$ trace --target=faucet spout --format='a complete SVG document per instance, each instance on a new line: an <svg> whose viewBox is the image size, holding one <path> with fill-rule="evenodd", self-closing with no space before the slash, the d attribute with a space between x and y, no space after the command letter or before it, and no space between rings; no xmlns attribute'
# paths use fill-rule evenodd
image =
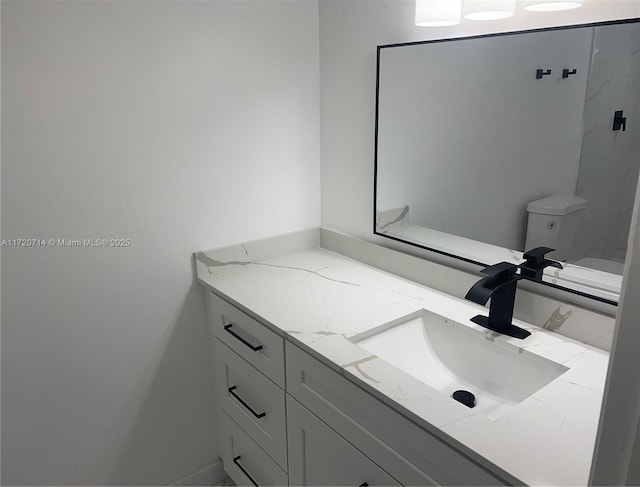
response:
<svg viewBox="0 0 640 487"><path fill-rule="evenodd" d="M516 274L518 267L505 261L482 269L482 273L489 276L477 281L466 294L465 299L484 305L491 298L489 316L477 315L470 320L475 323L496 332L510 336L523 339L531 333L512 324L513 311L517 286L517 281L523 277Z"/></svg>
<svg viewBox="0 0 640 487"><path fill-rule="evenodd" d="M517 266L506 262L502 262L485 268L479 272L489 275L488 276L476 282L466 294L465 298L482 305L486 304L490 297L501 288L512 283L521 277L516 275Z"/></svg>

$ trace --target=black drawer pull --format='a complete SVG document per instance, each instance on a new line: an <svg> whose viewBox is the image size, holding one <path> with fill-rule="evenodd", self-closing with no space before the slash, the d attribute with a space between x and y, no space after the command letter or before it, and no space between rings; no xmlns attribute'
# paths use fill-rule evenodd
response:
<svg viewBox="0 0 640 487"><path fill-rule="evenodd" d="M250 343L245 339L232 330L231 331L232 324L228 324L224 326L224 330L226 331L237 339L252 350L254 351L258 351L263 349L262 345L255 346Z"/></svg>
<svg viewBox="0 0 640 487"><path fill-rule="evenodd" d="M233 461L238 467L249 479L253 484L255 487L259 487L259 486L252 477L238 461L241 457L242 456L236 456L233 460Z"/></svg>
<svg viewBox="0 0 640 487"><path fill-rule="evenodd" d="M252 408L242 399L234 392L237 387L235 385L229 388L228 387L228 392L235 398L248 410L257 418L259 419L265 416L266 416L266 412L258 413Z"/></svg>
<svg viewBox="0 0 640 487"><path fill-rule="evenodd" d="M358 486L359 487L369 487L369 484L366 482L363 483Z"/></svg>

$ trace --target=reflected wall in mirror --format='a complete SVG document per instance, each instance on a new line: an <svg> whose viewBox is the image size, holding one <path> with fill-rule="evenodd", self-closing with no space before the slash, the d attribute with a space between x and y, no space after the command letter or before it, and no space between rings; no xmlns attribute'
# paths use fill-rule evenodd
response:
<svg viewBox="0 0 640 487"><path fill-rule="evenodd" d="M617 303L640 164L640 22L632 20L475 37L383 46L378 47L378 89L376 131L375 233L486 266L504 260L519 263L528 247L543 245L559 249L548 257L564 261L565 270L546 269L544 281L603 300Z"/></svg>

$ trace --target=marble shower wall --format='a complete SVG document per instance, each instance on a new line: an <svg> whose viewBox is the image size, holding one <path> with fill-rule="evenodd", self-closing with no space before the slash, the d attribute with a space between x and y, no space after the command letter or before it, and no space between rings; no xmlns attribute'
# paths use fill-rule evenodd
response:
<svg viewBox="0 0 640 487"><path fill-rule="evenodd" d="M584 115L584 135L576 190L576 194L589 200L584 222L575 240L572 258L593 257L624 261L640 164L640 25L636 24L597 27L595 34L592 67L587 89L587 96ZM613 115L615 110L623 110L627 121L626 131L612 131Z"/></svg>

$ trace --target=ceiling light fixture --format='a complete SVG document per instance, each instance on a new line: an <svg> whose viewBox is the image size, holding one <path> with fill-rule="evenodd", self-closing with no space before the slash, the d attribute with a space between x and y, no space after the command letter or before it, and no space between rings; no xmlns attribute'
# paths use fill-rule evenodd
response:
<svg viewBox="0 0 640 487"><path fill-rule="evenodd" d="M573 9L581 7L583 4L583 0L526 0L524 3L525 10L538 12L551 11L557 11Z"/></svg>
<svg viewBox="0 0 640 487"><path fill-rule="evenodd" d="M462 0L416 0L415 23L416 26L429 26L431 27L456 25L460 23L462 11Z"/></svg>
<svg viewBox="0 0 640 487"><path fill-rule="evenodd" d="M464 18L471 20L496 20L505 19L513 16L515 11L516 4L516 0L465 0L464 7Z"/></svg>

